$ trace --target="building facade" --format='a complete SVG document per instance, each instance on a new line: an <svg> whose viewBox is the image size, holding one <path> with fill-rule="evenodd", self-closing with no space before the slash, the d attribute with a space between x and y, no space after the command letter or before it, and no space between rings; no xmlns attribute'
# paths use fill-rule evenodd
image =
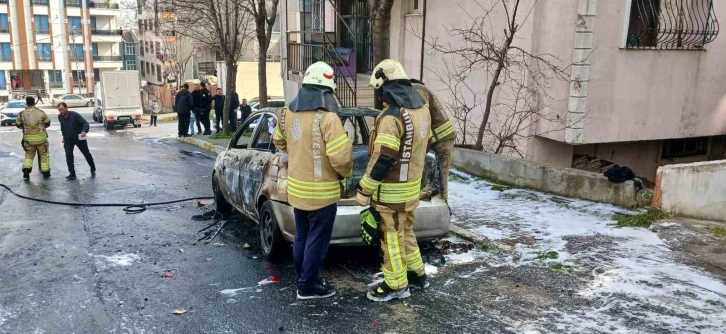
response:
<svg viewBox="0 0 726 334"><path fill-rule="evenodd" d="M137 36L135 32L131 29L123 29L122 36L123 40L120 47L122 51L122 70L138 70L139 66L139 61L138 57L139 51L139 41Z"/></svg>
<svg viewBox="0 0 726 334"><path fill-rule="evenodd" d="M513 45L529 54L547 56L565 72L565 78L551 80L539 93L550 97L543 109L551 117L539 118L516 135L524 138L520 151L522 157L558 166L600 171L614 164L629 166L647 181L654 181L657 167L669 164L726 158L726 69L720 58L726 51L726 37L719 35L718 19L726 18L726 8L711 0L589 0L545 1L521 0L519 17L519 31ZM460 133L475 132L483 113L480 100L486 95L491 72L473 67L455 96L447 70L463 63L461 54L443 54L432 46L454 48L474 44L460 39L453 29L470 29L475 21L482 18L493 1L443 0L403 0L394 2L390 27L390 57L402 61L410 76L425 81L448 106ZM338 93L346 105L369 105L366 76L370 74L369 54L372 32L366 0L289 0L283 5L283 76L287 97L293 97L301 81L300 72L313 61L324 60L334 65L338 74ZM489 28L481 31L496 37L506 28L507 17L501 6L494 6L485 21ZM330 55L330 47L354 49L356 53L355 69L338 59L346 49ZM462 104L475 106L468 115L471 128L463 129L455 106ZM507 121L495 107L486 132L494 132ZM500 106L511 96L497 91L498 100L493 103Z"/></svg>
<svg viewBox="0 0 726 334"><path fill-rule="evenodd" d="M68 93L93 94L93 81L98 81L102 71L119 69L123 66L119 47L122 37L115 21L119 15L119 5L114 2L75 0L0 0L0 101L12 98L12 93L33 90L49 96Z"/></svg>

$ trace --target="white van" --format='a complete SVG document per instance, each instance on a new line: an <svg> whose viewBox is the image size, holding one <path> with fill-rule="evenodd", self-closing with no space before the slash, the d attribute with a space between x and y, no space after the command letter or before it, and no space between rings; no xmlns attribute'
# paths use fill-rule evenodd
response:
<svg viewBox="0 0 726 334"><path fill-rule="evenodd" d="M93 117L96 122L103 122L106 129L110 130L117 126L125 127L127 125L131 124L135 127L140 127L143 110L141 98L139 76L138 71L108 71L101 74L102 77L100 82L96 83L95 92L95 104Z"/></svg>

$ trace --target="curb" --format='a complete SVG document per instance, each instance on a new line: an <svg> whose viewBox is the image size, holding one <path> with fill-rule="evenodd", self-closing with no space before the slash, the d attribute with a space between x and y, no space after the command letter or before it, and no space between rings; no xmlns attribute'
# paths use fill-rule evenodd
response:
<svg viewBox="0 0 726 334"><path fill-rule="evenodd" d="M181 138L177 138L178 141L186 142L187 143L217 154L218 154L226 150L224 147L214 144L210 142L192 137L185 137Z"/></svg>
<svg viewBox="0 0 726 334"><path fill-rule="evenodd" d="M166 122L173 122L178 120L178 116L162 117L161 118L161 114L157 119L157 122L163 123ZM148 122L150 121L150 117L148 115L144 115L142 118L142 121Z"/></svg>

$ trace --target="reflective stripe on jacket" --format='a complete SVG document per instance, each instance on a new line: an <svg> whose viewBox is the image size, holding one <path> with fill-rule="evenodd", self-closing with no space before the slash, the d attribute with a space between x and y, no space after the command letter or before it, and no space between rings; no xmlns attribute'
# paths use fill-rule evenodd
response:
<svg viewBox="0 0 726 334"><path fill-rule="evenodd" d="M352 152L352 144L345 131L339 117L335 113L322 111L300 111L292 112L284 108L280 111L278 123L273 136L273 140L276 147L289 155L288 164L288 178L287 182L288 202L294 207L301 210L310 211L319 209L335 203L339 200L344 187L340 180L351 177L353 165Z"/></svg>
<svg viewBox="0 0 726 334"><path fill-rule="evenodd" d="M370 159L366 172L359 184L359 192L366 196L372 196L372 203L386 206L395 210L412 211L418 204L422 178L430 132L431 117L427 105L414 109L407 109L390 106L377 118L375 128L371 135L369 151Z"/></svg>
<svg viewBox="0 0 726 334"><path fill-rule="evenodd" d="M429 105L429 109L431 117L431 129L430 144L434 144L439 141L451 139L455 139L456 135L454 127L446 114L445 110L436 96L425 85L418 83L412 83L413 86Z"/></svg>
<svg viewBox="0 0 726 334"><path fill-rule="evenodd" d="M39 144L44 143L47 139L47 135L46 128L50 126L51 121L45 112L33 106L34 107L28 107L18 115L16 122L16 127L23 129L23 139L30 144Z"/></svg>

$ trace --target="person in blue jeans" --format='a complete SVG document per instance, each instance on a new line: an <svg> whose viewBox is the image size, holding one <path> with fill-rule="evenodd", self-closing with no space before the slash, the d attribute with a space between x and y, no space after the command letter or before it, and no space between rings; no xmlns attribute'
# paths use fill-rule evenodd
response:
<svg viewBox="0 0 726 334"><path fill-rule="evenodd" d="M194 135L195 133L194 129L195 129L194 125L195 125L196 118L195 116L196 114L192 112L190 115L190 120L189 125L190 135ZM199 132L201 133L201 126L199 125L196 126L199 128Z"/></svg>
<svg viewBox="0 0 726 334"><path fill-rule="evenodd" d="M212 98L213 107L215 111L215 125L216 133L218 134L222 131L223 127L221 125L223 118L223 113L225 97L222 93L221 88L216 88L216 94ZM230 110L230 118L234 110Z"/></svg>

